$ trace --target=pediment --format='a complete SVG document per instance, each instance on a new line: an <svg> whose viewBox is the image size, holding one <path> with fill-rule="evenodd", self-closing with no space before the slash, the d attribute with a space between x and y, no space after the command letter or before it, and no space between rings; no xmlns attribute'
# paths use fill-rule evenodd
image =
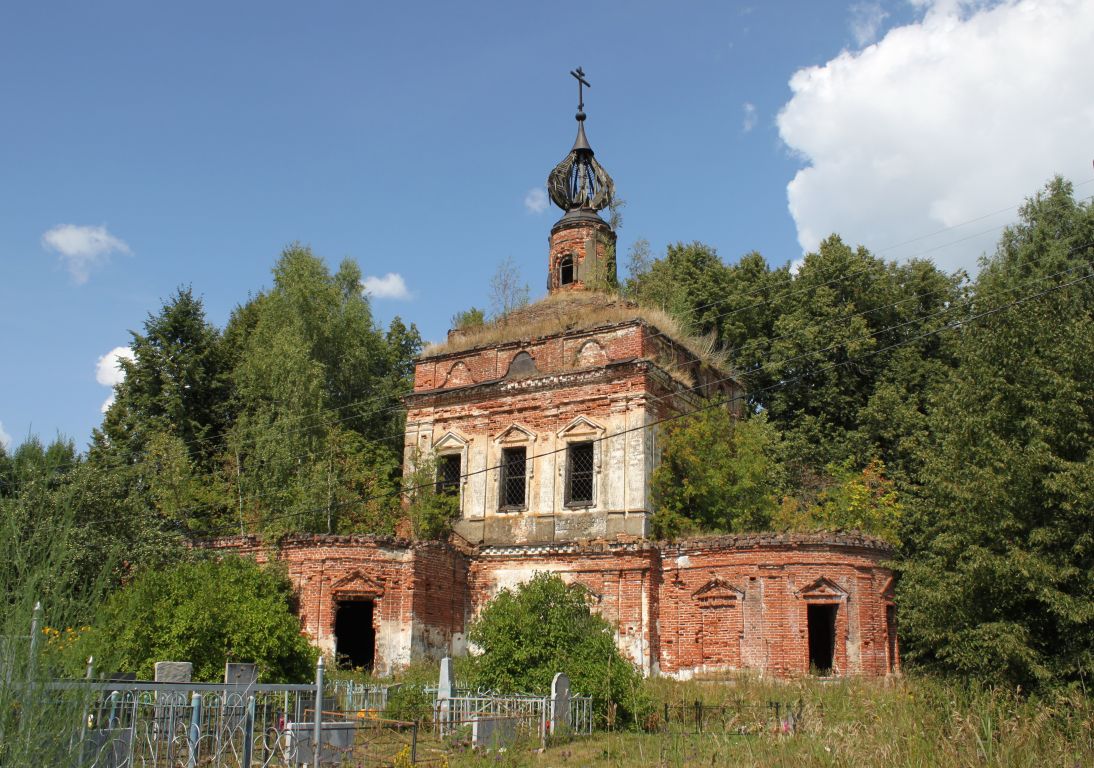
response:
<svg viewBox="0 0 1094 768"><path fill-rule="evenodd" d="M693 597L702 608L731 607L744 599L744 592L738 589L720 577L715 577L694 592Z"/></svg>
<svg viewBox="0 0 1094 768"><path fill-rule="evenodd" d="M519 424L512 424L500 433L494 438L494 442L500 444L525 444L536 440L536 434L529 429Z"/></svg>
<svg viewBox="0 0 1094 768"><path fill-rule="evenodd" d="M383 582L374 578L358 569L333 582L331 590L337 597L344 598L350 597L373 598L381 596L384 591Z"/></svg>
<svg viewBox="0 0 1094 768"><path fill-rule="evenodd" d="M470 442L454 431L448 431L439 439L434 443L433 448L434 452L455 451L462 451Z"/></svg>
<svg viewBox="0 0 1094 768"><path fill-rule="evenodd" d="M845 601L848 597L848 592L833 581L825 577L821 577L799 590L796 594L807 601Z"/></svg>
<svg viewBox="0 0 1094 768"><path fill-rule="evenodd" d="M881 596L883 600L890 602L895 601L895 583L894 578L890 576L883 585L881 591Z"/></svg>
<svg viewBox="0 0 1094 768"><path fill-rule="evenodd" d="M589 419L584 416L579 416L573 420L557 433L558 438L596 438L602 436L605 432L605 428Z"/></svg>

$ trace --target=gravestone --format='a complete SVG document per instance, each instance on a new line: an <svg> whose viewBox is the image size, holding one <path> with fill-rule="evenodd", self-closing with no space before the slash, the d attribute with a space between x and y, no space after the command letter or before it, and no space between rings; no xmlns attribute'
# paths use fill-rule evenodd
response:
<svg viewBox="0 0 1094 768"><path fill-rule="evenodd" d="M347 756L354 748L357 724L352 722L322 722L320 730L320 764L343 764ZM314 722L294 722L287 725L286 732L289 744L289 754L293 755L296 765L313 765L315 756L314 733Z"/></svg>
<svg viewBox="0 0 1094 768"><path fill-rule="evenodd" d="M518 719L514 717L481 717L476 715L472 721L472 746L476 749L494 750L512 745L516 739Z"/></svg>
<svg viewBox="0 0 1094 768"><path fill-rule="evenodd" d="M258 674L258 665L253 663L237 663L227 662L225 668L225 688L222 700L222 716L221 721L223 729L230 731L243 728L246 715L247 698L253 685L257 684Z"/></svg>
<svg viewBox="0 0 1094 768"><path fill-rule="evenodd" d="M176 729L179 721L188 717L190 702L186 690L173 690L171 691L157 691L155 697L156 706L154 711L153 730L154 738L170 738L170 734ZM191 682L193 666L191 662L161 661L154 664L155 683L186 684Z"/></svg>
<svg viewBox="0 0 1094 768"><path fill-rule="evenodd" d="M102 679L107 682L131 682L136 681L136 673L130 672L109 672L104 675Z"/></svg>
<svg viewBox="0 0 1094 768"><path fill-rule="evenodd" d="M191 662L165 661L155 662L154 668L155 672L154 682L167 683L187 683L191 682L193 666Z"/></svg>
<svg viewBox="0 0 1094 768"><path fill-rule="evenodd" d="M551 735L560 735L570 732L570 682L566 673L557 673L553 678L551 686L550 731Z"/></svg>
<svg viewBox="0 0 1094 768"><path fill-rule="evenodd" d="M447 723L451 710L450 700L454 691L454 673L451 657L447 657L441 659L437 696L437 711L435 715L441 722Z"/></svg>
<svg viewBox="0 0 1094 768"><path fill-rule="evenodd" d="M438 684L438 697L451 698L454 690L454 671L451 657L443 657L440 663L440 672Z"/></svg>
<svg viewBox="0 0 1094 768"><path fill-rule="evenodd" d="M237 663L227 662L225 669L225 675L224 682L227 687L235 689L245 690L257 683L258 677L258 665L254 663Z"/></svg>

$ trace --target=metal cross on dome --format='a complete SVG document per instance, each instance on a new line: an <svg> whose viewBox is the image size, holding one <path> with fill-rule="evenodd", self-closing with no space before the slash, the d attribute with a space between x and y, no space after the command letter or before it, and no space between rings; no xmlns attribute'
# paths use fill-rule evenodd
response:
<svg viewBox="0 0 1094 768"><path fill-rule="evenodd" d="M581 67L579 67L569 73L579 82L579 101L578 110L583 112L583 87L591 87L590 83L584 78L586 77Z"/></svg>

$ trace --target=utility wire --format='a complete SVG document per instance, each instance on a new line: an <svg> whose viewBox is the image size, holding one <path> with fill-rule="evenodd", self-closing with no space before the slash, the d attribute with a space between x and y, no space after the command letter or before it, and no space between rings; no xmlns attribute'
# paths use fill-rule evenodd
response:
<svg viewBox="0 0 1094 768"><path fill-rule="evenodd" d="M773 391L810 376L857 363L868 357L913 343L922 339L937 335L946 330L954 330L1065 288L1094 278L1094 272L1019 298L1002 305L955 320L940 327L878 349L868 351L859 357L842 361L780 381L755 391ZM266 518L265 522L269 522L322 513L332 509L405 495L421 489L436 486L436 481L401 487L394 491L330 505L287 513ZM748 395L736 395L729 398L719 398L692 409L644 424L622 429L612 434L595 438L589 442L603 442L633 432L647 429L694 415L716 407L722 407L744 399ZM477 475L499 470L502 465L498 464L460 474L461 481ZM565 446L534 454L529 461L564 452L569 449ZM214 536L220 531L226 532L230 529L226 528L195 532L200 536L207 537Z"/></svg>
<svg viewBox="0 0 1094 768"><path fill-rule="evenodd" d="M876 263L841 275L818 285L800 287L776 293L762 301L717 314L709 319L717 320L771 304L778 300L804 292L846 281L877 268ZM391 395L373 396L349 403L324 409L308 414L301 414L289 417L283 421L300 421L319 416L386 400L393 396L398 397L398 392ZM1022 202L930 233L874 252L880 253L982 220L1019 207ZM988 230L905 257L910 260L926 254L1002 228L1008 225L1001 225ZM186 442L187 448L192 449L210 442L229 437L229 429L218 433L203 436ZM354 414L331 423L338 424L358 418L370 418L402 409L399 403L368 414ZM720 299L690 308L693 313L721 304ZM287 435L321 426L330 426L323 423L280 432ZM744 294L739 298L748 298L765 293L769 289L760 287ZM1073 186L1083 186L1090 183L1094 183L1094 179L1089 179ZM1094 194L1076 201L1083 202L1094 200ZM656 335L668 336L663 331Z"/></svg>
<svg viewBox="0 0 1094 768"><path fill-rule="evenodd" d="M751 373L764 369L779 368L797 360L806 359L832 350L849 343L866 340L886 334L907 326L915 324L951 313L962 305L954 303L933 314L917 316L903 322L875 330L868 334L850 339L846 339L824 348L806 351L774 363L767 363L744 372L746 376ZM177 515L199 512L209 512L218 510L220 505L201 505L172 511ZM731 376L706 382L701 385L673 393L671 397L677 397L684 393L727 381L736 381L738 376ZM1045 281L1083 267L1085 264L1079 264L1046 276L1035 278L1024 285ZM906 302L930 293L924 293L883 306L844 316L851 317L876 311ZM365 440L366 444L377 444L382 440L402 438L405 433L401 432L377 439ZM253 494L246 499L251 503L261 498L265 498L281 491L271 491ZM1068 256L1094 243L1094 242L1071 247L1066 255ZM764 389L753 389L753 394ZM663 398L648 398L655 401ZM317 458L316 454L311 456L312 459ZM1044 255L1061 255L1049 253Z"/></svg>

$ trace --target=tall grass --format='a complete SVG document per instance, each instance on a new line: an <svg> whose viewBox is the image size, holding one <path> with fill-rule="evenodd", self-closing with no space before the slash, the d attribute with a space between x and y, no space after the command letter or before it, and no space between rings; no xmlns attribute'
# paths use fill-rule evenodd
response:
<svg viewBox="0 0 1094 768"><path fill-rule="evenodd" d="M666 766L824 767L925 766L1077 767L1094 765L1094 704L1083 690L1069 690L1038 698L1028 698L1018 691L982 687L956 681L914 676L894 681L857 680L826 682L811 679L783 682L746 677L731 681L680 682L664 679L648 681L649 691L659 706L686 704L741 706L744 713L759 713L765 728L746 734L712 728L699 735L680 728L658 729L654 732L603 733L549 750L543 756L525 753L483 757L467 754L453 756L452 766L496 765ZM800 703L803 707L803 720L796 734L776 734L770 703Z"/></svg>
<svg viewBox="0 0 1094 768"><path fill-rule="evenodd" d="M3 600L0 621L0 766L80 766L75 745L87 702L80 692L62 694L49 690L45 683L74 665L66 655L66 645L101 596L111 564L103 561L101 573L88 584L86 575L78 580L73 563L73 550L81 545L71 510L53 508L42 495L27 493L20 497L0 499L0 592ZM42 605L36 617L35 605ZM37 618L36 632L31 628Z"/></svg>

